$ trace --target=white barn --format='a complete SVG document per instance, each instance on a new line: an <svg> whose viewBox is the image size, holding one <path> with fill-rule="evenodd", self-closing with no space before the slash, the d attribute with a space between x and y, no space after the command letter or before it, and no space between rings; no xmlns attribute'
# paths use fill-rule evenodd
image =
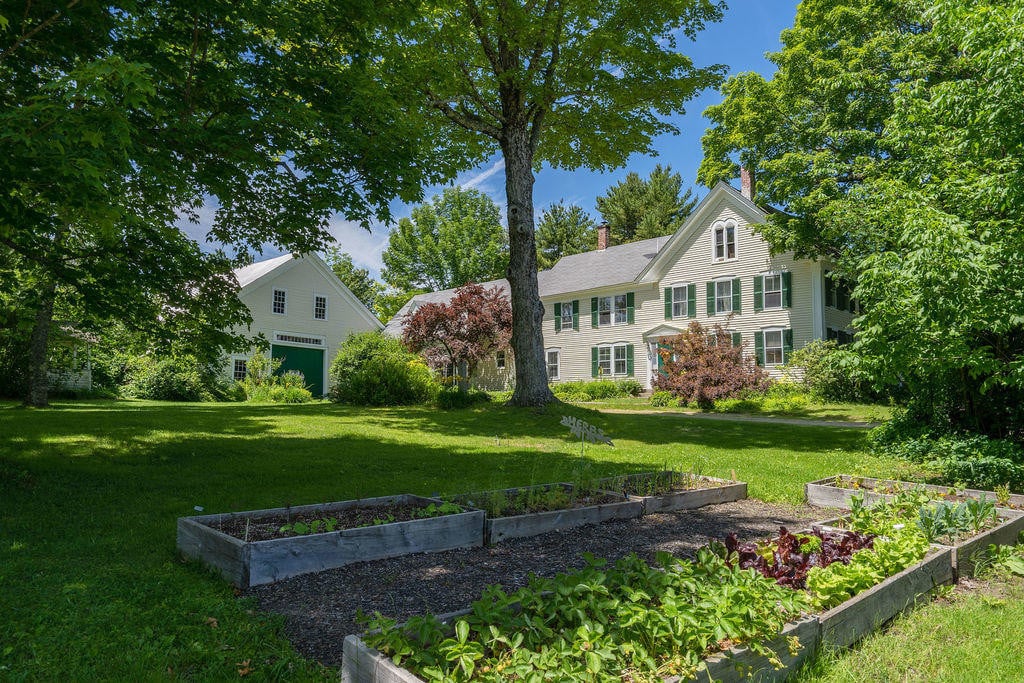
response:
<svg viewBox="0 0 1024 683"><path fill-rule="evenodd" d="M234 273L240 288L238 296L249 309L252 317L252 324L244 333L262 335L270 345L270 356L282 361L282 371L295 370L303 373L307 385L315 396L325 395L329 388L328 369L342 343L350 333L383 329L383 325L337 277L327 264L317 255L295 256L288 254L236 269ZM225 370L232 379L241 379L245 377L247 354L234 354L229 357Z"/></svg>

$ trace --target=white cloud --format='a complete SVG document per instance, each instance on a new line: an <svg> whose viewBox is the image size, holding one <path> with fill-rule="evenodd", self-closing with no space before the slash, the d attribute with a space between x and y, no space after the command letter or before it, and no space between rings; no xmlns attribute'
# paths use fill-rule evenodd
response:
<svg viewBox="0 0 1024 683"><path fill-rule="evenodd" d="M383 266L382 255L387 246L390 232L389 227L374 223L372 232L364 229L359 223L336 217L330 221L328 230L336 240L336 245L352 256L353 262L356 266L368 269L373 277L379 279L381 270Z"/></svg>
<svg viewBox="0 0 1024 683"><path fill-rule="evenodd" d="M475 188L484 191L489 191L481 186L492 177L497 174L504 171L505 167L505 163L504 159L500 159L485 170L474 175L463 181L461 185L466 188Z"/></svg>

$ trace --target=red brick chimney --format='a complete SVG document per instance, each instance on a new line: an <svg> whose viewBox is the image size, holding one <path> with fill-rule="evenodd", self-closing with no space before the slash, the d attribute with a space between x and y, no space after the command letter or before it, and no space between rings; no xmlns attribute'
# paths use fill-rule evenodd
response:
<svg viewBox="0 0 1024 683"><path fill-rule="evenodd" d="M597 233L598 239L597 246L597 250L605 250L609 246L610 228L607 223L603 223L597 226Z"/></svg>
<svg viewBox="0 0 1024 683"><path fill-rule="evenodd" d="M741 192L744 197L752 201L756 190L755 181L755 175L753 171L742 165L740 169L741 185Z"/></svg>

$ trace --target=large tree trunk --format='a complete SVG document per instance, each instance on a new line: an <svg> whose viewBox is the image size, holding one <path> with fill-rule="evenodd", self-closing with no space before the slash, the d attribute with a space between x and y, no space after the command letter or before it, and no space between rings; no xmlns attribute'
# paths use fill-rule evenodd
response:
<svg viewBox="0 0 1024 683"><path fill-rule="evenodd" d="M507 213L510 249L510 257L507 278L510 284L512 316L512 333L511 344L515 360L515 387L510 403L517 406L542 406L556 399L548 386L542 331L543 305L539 297L534 225L532 150L528 131L524 123L522 127L508 126L501 144L505 162Z"/></svg>
<svg viewBox="0 0 1024 683"><path fill-rule="evenodd" d="M43 407L48 406L48 392L49 384L48 361L49 340L53 317L53 312L56 286L52 279L48 279L40 291L40 300L30 341L29 356L29 386L24 402L26 406Z"/></svg>

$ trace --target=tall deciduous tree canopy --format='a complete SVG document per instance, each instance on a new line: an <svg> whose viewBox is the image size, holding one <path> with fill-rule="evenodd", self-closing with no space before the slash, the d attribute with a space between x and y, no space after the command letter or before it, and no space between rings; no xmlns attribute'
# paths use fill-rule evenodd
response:
<svg viewBox="0 0 1024 683"><path fill-rule="evenodd" d="M673 173L670 166L662 167L659 163L646 180L634 172L629 173L624 180L610 187L604 195L597 198L597 208L610 229L611 242L615 245L672 234L682 225L698 202L688 187L684 192L681 173Z"/></svg>
<svg viewBox="0 0 1024 683"><path fill-rule="evenodd" d="M783 50L772 58L780 69L770 82L747 74L725 84L726 102L708 112L716 126L707 133L701 179L707 183L734 173L736 159L758 169L758 197L786 208L792 215L772 216L765 232L776 248L834 257L838 268L859 281L855 294L863 305L857 344L875 381L910 388L920 423L943 429L968 429L1024 441L1024 219L1024 63L1024 1L854 2L834 0L801 4L795 28L783 34Z"/></svg>
<svg viewBox="0 0 1024 683"><path fill-rule="evenodd" d="M403 341L411 351L423 354L432 367L439 368L447 364L466 364L467 377L471 377L480 362L508 349L511 336L512 315L510 304L503 290L498 287L485 288L477 284L471 284L457 289L449 303L430 303L422 305L403 322Z"/></svg>
<svg viewBox="0 0 1024 683"><path fill-rule="evenodd" d="M295 252L313 251L327 242L326 219L335 210L353 219L387 218L387 202L395 196L418 199L421 182L447 179L466 151L451 141L426 164L423 157L435 144L402 106L410 97L396 81L383 88L378 66L359 57L374 21L395 21L397 11L362 0L331 8L288 0L122 3L41 2L0 4L0 178L0 248L19 276L2 287L27 292L30 335L30 404L46 403L46 350L57 294L74 299L86 315L113 318L156 331L169 318L186 318L210 332L215 343L231 342L211 332L246 322L247 314L235 297L229 261L222 253L204 253L175 226L181 216L195 219L197 209L207 200L215 207L211 238L235 246L243 260L266 243Z"/></svg>
<svg viewBox="0 0 1024 683"><path fill-rule="evenodd" d="M544 162L556 167L606 169L623 165L631 153L650 153L653 137L677 130L663 118L679 111L699 90L719 83L723 67L698 68L677 48L680 38L694 39L706 23L721 19L723 4L714 0L650 0L640 3L629 0L546 0L526 3L489 0L432 0L417 19L394 27L398 45L382 54L389 76L420 88L420 101L433 111L436 132L442 141L465 142L485 153L501 152L504 159L510 253L509 278L513 316L512 344L517 362L513 405L538 405L553 400L544 368L542 329L543 308L538 294L533 197L534 169Z"/></svg>
<svg viewBox="0 0 1024 683"><path fill-rule="evenodd" d="M388 246L383 255L384 267L382 277L387 284L400 291L441 290L502 277L508 265L508 237L500 222L500 210L491 198L476 189L453 187L445 190L430 201L412 209L410 218L402 218L391 233Z"/></svg>
<svg viewBox="0 0 1024 683"><path fill-rule="evenodd" d="M549 269L562 257L596 249L596 237L595 222L585 210L575 204L567 206L561 201L544 210L536 227L536 241L538 266L542 269Z"/></svg>
<svg viewBox="0 0 1024 683"><path fill-rule="evenodd" d="M356 267L350 254L343 251L337 245L327 248L325 260L342 283L346 285L365 306L376 313L376 303L383 290L382 285L372 278L368 270Z"/></svg>

